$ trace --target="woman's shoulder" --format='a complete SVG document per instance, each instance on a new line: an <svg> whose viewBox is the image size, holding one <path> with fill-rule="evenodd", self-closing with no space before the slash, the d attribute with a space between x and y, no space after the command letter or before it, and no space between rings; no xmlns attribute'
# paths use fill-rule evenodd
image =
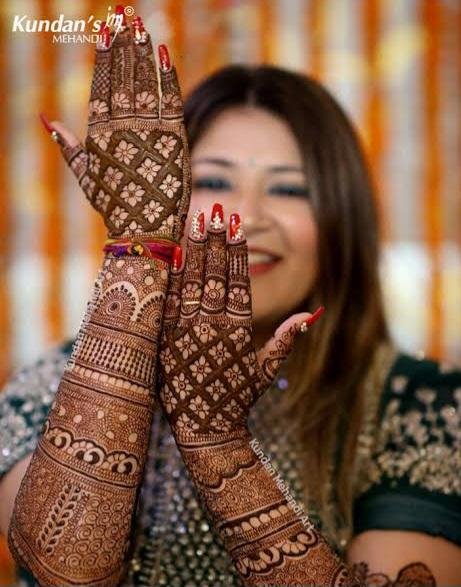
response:
<svg viewBox="0 0 461 587"><path fill-rule="evenodd" d="M388 376L382 398L382 408L392 402L404 409L411 407L416 407L426 411L428 406L441 410L445 404L458 405L458 410L461 403L461 366L446 362L440 362L422 357L403 353L398 353Z"/></svg>
<svg viewBox="0 0 461 587"><path fill-rule="evenodd" d="M400 478L406 477L409 483L448 495L461 495L460 427L461 409L461 368L455 365L403 353L399 353L389 373L381 398L374 461L380 476L384 475L395 482Z"/></svg>
<svg viewBox="0 0 461 587"><path fill-rule="evenodd" d="M35 448L38 436L56 392L65 367L71 352L73 341L68 341L49 350L33 363L17 370L8 380L0 392L0 476L9 470L15 464Z"/></svg>
<svg viewBox="0 0 461 587"><path fill-rule="evenodd" d="M461 368L457 366L403 353L398 353L389 372L381 395L374 441L358 487L355 512L356 530L378 528L411 529L444 536L456 542L461 542Z"/></svg>

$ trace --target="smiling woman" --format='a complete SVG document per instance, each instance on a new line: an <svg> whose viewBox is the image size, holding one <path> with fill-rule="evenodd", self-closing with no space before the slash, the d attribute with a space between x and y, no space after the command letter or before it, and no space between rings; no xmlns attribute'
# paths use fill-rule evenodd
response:
<svg viewBox="0 0 461 587"><path fill-rule="evenodd" d="M185 103L185 124L191 156L193 213L187 217L184 270L179 247L175 247L171 275L127 254L132 250L122 241L123 259L109 256L86 324L73 355L73 373L63 370L70 351L69 343L9 383L0 403L0 430L9 447L1 462L2 524L6 532L16 494L32 451L34 456L19 493L10 536L18 559L37 575L52 562L57 576L66 571L69 583L147 585L367 585L455 585L460 583L461 506L459 423L461 371L401 354L390 339L384 315L378 271L378 230L372 190L362 150L351 123L331 95L314 80L278 68L230 66L215 73L196 88ZM164 118L147 125L128 116L114 91L112 113L91 111L93 116L116 116L89 135L91 181L99 183L94 200L118 238L138 239L138 224L157 227L159 237L180 226L181 192L189 177L187 145ZM141 406L155 387L155 405L139 510L132 495L139 480L128 475L142 470L151 414ZM36 540L21 505L47 513L42 503L51 505ZM47 540L62 504L71 503L70 524ZM161 75L165 97L173 87L176 116L181 105L168 61ZM61 486L50 459L38 460L46 451L67 465ZM66 155L86 177L83 155L76 144ZM35 500L33 481L39 474L52 488ZM139 67L138 82L149 86L154 69ZM111 486L114 496L92 481L80 481L84 473ZM147 53L135 44L136 58L153 68ZM133 511L137 513L130 551L127 537ZM327 311L313 329L309 328L322 313L306 314L323 304ZM72 136L57 122L54 126L70 147ZM128 110L143 107L126 91ZM125 490L126 477L131 482L124 502L115 486ZM45 418L63 371L58 397ZM115 339L108 355L106 329ZM132 51L128 31L122 49ZM228 239L224 210L231 215ZM160 377L153 376L158 351ZM86 562L84 577L75 560ZM111 71L103 53L97 58ZM44 419L44 435L35 446ZM122 525L126 543L118 539ZM139 308L141 292L147 304Z"/></svg>
<svg viewBox="0 0 461 587"><path fill-rule="evenodd" d="M308 190L300 151L287 124L266 110L252 106L237 106L221 112L194 145L192 161L193 187L193 207L209 212L216 198L220 199L228 211L238 211L244 220L244 227L249 243L249 258L254 306L254 318L257 324L271 324L285 317L307 297L316 277L317 233L312 206L307 196ZM267 291L272 291L269 299Z"/></svg>

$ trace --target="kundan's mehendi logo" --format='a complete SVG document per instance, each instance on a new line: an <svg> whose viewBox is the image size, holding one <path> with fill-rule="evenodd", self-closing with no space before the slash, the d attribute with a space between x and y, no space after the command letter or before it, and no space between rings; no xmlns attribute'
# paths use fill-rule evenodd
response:
<svg viewBox="0 0 461 587"><path fill-rule="evenodd" d="M105 19L97 19L94 15L90 15L87 19L70 19L61 14L54 20L30 18L27 14L14 16L11 29L13 33L28 33L49 32L53 33L53 43L97 43L100 39L100 31L101 23L104 22L117 34L122 26L124 17L123 13L113 13L109 6ZM124 11L125 16L133 16L134 12L134 8L130 6L125 6Z"/></svg>

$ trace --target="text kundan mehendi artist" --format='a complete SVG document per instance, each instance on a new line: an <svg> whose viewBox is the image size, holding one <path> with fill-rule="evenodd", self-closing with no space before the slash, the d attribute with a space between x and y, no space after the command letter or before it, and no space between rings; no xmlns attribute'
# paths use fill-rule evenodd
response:
<svg viewBox="0 0 461 587"><path fill-rule="evenodd" d="M188 97L185 120L192 157L192 203L199 211L190 216L184 270L177 241L181 235L189 197L190 167L179 90L165 47L159 49L160 71L155 65L149 38L139 17L114 37L104 28L102 46L98 47L91 95L89 130L84 149L60 123L47 124L93 206L102 214L109 232L105 259L69 362L69 344L11 380L0 401L0 441L7 449L0 464L1 521L5 530L18 492L10 529L10 543L17 559L43 585L345 585L458 584L461 580L460 436L461 372L399 354L390 343L383 315L378 278L375 216L367 171L352 126L332 98L315 81L275 68L227 67L207 79ZM321 321L306 335L300 336L322 313L322 307L311 316L302 311L322 303L328 308ZM231 214L228 238L221 204L214 204L219 194ZM267 454L289 491L270 473ZM302 517L293 506L293 498L305 505Z"/></svg>

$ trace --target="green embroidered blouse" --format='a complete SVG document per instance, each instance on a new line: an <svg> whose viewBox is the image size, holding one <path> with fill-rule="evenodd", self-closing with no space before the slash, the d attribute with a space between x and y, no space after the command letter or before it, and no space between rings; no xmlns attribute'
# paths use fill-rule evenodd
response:
<svg viewBox="0 0 461 587"><path fill-rule="evenodd" d="M461 371L438 363L392 352L383 360L383 375L372 383L358 444L355 472L354 527L328 537L338 552L344 550L348 536L372 529L412 530L443 537L461 546ZM164 585L182 587L199 585L206 587L241 585L231 562L199 505L167 424L158 412L154 417L151 445L137 518L138 525L129 572L123 585ZM12 468L14 464L33 451L71 350L71 342L43 356L37 363L16 373L7 384L0 398L0 476ZM265 452L290 486L292 494L302 505L303 491L300 459L283 423L276 413L277 395L284 392L275 386L257 404L252 423L252 430ZM33 579L23 572L20 585L34 585ZM309 508L310 517L321 527L322 520Z"/></svg>

